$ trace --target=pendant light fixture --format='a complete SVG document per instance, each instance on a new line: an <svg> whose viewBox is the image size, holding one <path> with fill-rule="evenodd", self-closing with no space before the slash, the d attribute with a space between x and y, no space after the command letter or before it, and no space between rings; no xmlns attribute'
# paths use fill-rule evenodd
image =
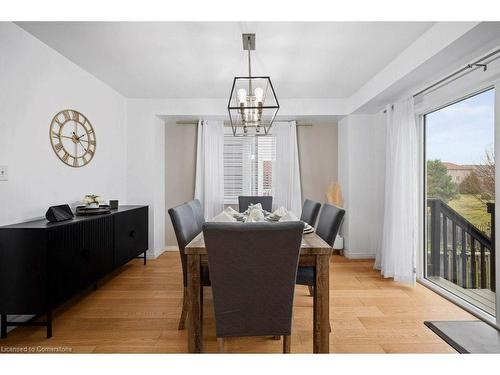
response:
<svg viewBox="0 0 500 375"><path fill-rule="evenodd" d="M234 136L259 135L268 135L279 108L279 104L269 76L252 76L251 65L251 51L255 49L255 34L242 34L243 49L248 52L248 77L235 77L233 83L228 105L228 110L231 124Z"/></svg>

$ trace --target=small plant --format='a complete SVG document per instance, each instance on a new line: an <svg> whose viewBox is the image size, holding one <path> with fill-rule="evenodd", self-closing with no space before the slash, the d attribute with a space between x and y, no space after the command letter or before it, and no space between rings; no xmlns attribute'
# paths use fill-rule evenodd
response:
<svg viewBox="0 0 500 375"><path fill-rule="evenodd" d="M83 199L83 203L88 204L86 205L91 206L98 207L100 202L102 202L102 200L100 197L100 196L93 194L87 194Z"/></svg>

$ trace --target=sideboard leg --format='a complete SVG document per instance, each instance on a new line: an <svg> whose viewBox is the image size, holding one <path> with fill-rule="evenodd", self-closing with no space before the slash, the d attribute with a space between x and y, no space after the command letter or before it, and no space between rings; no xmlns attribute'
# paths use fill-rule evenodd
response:
<svg viewBox="0 0 500 375"><path fill-rule="evenodd" d="M143 255L144 259L144 265L146 265L146 252L145 250L143 254L145 255Z"/></svg>
<svg viewBox="0 0 500 375"><path fill-rule="evenodd" d="M3 339L7 337L7 315L5 314L1 314L1 338Z"/></svg>
<svg viewBox="0 0 500 375"><path fill-rule="evenodd" d="M52 312L53 311L49 310L46 317L47 319L47 328L46 333L47 339L51 338L52 336Z"/></svg>

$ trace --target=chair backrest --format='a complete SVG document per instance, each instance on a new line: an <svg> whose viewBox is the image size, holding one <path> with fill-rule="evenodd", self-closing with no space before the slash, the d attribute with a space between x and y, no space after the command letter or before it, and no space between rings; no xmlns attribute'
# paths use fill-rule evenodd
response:
<svg viewBox="0 0 500 375"><path fill-rule="evenodd" d="M203 230L205 243L207 250L214 304L217 337L241 336L290 335L294 291L304 223L298 221L279 223L204 223Z"/></svg>
<svg viewBox="0 0 500 375"><path fill-rule="evenodd" d="M183 278L184 286L187 286L187 258L184 251L186 246L201 232L201 227L196 219L195 215L189 202L169 209L168 211L173 225L179 249L183 272Z"/></svg>
<svg viewBox="0 0 500 375"><path fill-rule="evenodd" d="M314 226L316 222L321 206L321 203L306 199L304 203L300 220L305 222L312 226Z"/></svg>
<svg viewBox="0 0 500 375"><path fill-rule="evenodd" d="M333 247L334 242L345 214L345 210L336 206L325 203L322 207L317 226L316 233L326 242Z"/></svg>
<svg viewBox="0 0 500 375"><path fill-rule="evenodd" d="M201 232L203 223L206 221L204 215L203 209L201 203L198 199L195 199L188 202L187 202L191 207L195 216L195 218L199 226L199 232Z"/></svg>
<svg viewBox="0 0 500 375"><path fill-rule="evenodd" d="M273 200L272 196L240 196L238 197L239 205L239 212L243 212L247 210L250 204L254 204L261 203L263 209L269 212L273 211L272 210L272 200Z"/></svg>

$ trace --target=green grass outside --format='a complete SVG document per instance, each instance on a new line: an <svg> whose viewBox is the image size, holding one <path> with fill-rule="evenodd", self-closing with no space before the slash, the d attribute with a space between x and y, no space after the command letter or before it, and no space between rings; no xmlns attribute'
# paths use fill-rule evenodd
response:
<svg viewBox="0 0 500 375"><path fill-rule="evenodd" d="M464 194L460 194L454 199L449 201L447 204L464 217L480 230L489 232L490 223L491 217L487 210L486 204L481 202L480 200L473 195Z"/></svg>

